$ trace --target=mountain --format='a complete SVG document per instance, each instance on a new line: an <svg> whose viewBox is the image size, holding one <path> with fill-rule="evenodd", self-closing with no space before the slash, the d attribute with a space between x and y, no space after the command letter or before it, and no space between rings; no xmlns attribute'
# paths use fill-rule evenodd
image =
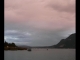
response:
<svg viewBox="0 0 80 60"><path fill-rule="evenodd" d="M32 48L30 46L24 45L17 45L18 47L25 48Z"/></svg>
<svg viewBox="0 0 80 60"><path fill-rule="evenodd" d="M75 42L76 38L76 33L72 34L68 37L65 39L63 39L57 44L49 47L58 48L76 48L76 40Z"/></svg>

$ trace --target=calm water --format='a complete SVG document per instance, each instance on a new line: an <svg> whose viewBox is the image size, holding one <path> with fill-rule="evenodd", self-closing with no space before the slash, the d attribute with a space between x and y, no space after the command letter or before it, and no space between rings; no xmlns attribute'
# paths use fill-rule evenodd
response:
<svg viewBox="0 0 80 60"><path fill-rule="evenodd" d="M19 51L4 51L4 60L76 60L75 53L75 49L48 49L50 50L42 49L33 49L31 50L33 51L29 52L25 50Z"/></svg>

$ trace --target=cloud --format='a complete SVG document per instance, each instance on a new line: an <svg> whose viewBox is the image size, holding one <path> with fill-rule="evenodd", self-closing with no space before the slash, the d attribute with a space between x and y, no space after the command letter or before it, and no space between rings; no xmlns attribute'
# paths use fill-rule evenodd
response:
<svg viewBox="0 0 80 60"><path fill-rule="evenodd" d="M4 37L6 41L8 41L8 42L13 42L16 43L17 45L20 45L21 44L21 45L29 45L29 46L50 46L51 45L57 44L62 39L63 39L69 36L71 34L74 32L74 30L73 31L72 30L68 32L67 29L65 33L65 30L49 31L49 30L40 30L40 31L39 30L36 30L37 31L29 32L27 31L27 32L21 32L21 31L15 32L13 33L13 32L9 32L6 34L6 31L5 31L5 36ZM7 30L7 31L11 31L11 30ZM28 34L31 34L31 35L28 35ZM28 33L28 34L25 33ZM13 31L13 30L12 31ZM16 31L16 30L15 30Z"/></svg>
<svg viewBox="0 0 80 60"><path fill-rule="evenodd" d="M50 7L58 11L70 13L75 13L75 0L51 0L49 6Z"/></svg>
<svg viewBox="0 0 80 60"><path fill-rule="evenodd" d="M31 41L29 33L25 35L24 32L22 32L14 30L9 30L5 31L4 39L9 42L22 42L20 43L25 42L31 42Z"/></svg>
<svg viewBox="0 0 80 60"><path fill-rule="evenodd" d="M23 0L25 1L21 0L5 0L4 2L5 8L4 6L4 11L5 27L5 36L9 36L11 37L18 38L18 39L14 41L12 38L11 40L15 42L19 42L20 45L20 42L25 42L27 43L28 41L29 45L40 45L39 41L40 43L41 41L41 45L50 45L51 43L51 45L56 43L61 39L67 36L68 35L70 34L68 33L73 33L74 31L72 30L75 30L75 0ZM49 41L49 44L48 43Z"/></svg>
<svg viewBox="0 0 80 60"><path fill-rule="evenodd" d="M75 22L75 0L64 0L66 1L62 0L55 0L57 1L53 0L46 0L42 1L38 0L32 1L33 0L28 1L30 0L23 0L25 1L21 0L20 1L18 0L14 0L13 2L10 0L5 0L5 23L6 21L6 20L13 23L24 24L28 26L31 26L32 27L46 29L44 28L49 29L56 29L60 28L58 29L65 27L63 26L67 27L71 27L73 26L74 28ZM54 9L51 9L52 8Z"/></svg>

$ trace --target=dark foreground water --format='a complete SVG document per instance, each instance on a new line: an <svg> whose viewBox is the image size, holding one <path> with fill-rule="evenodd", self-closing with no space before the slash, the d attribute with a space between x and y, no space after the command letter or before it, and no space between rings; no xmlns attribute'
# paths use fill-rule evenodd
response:
<svg viewBox="0 0 80 60"><path fill-rule="evenodd" d="M75 55L75 49L48 49L50 50L42 49L33 49L31 50L33 51L29 52L25 50L19 51L4 51L4 60L76 60L76 55L75 57L76 53Z"/></svg>

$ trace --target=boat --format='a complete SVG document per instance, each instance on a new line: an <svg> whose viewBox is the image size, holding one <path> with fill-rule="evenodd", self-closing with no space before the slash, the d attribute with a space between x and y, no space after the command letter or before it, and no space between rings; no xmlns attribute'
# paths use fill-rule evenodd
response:
<svg viewBox="0 0 80 60"><path fill-rule="evenodd" d="M48 50L48 49L47 48L47 50Z"/></svg>
<svg viewBox="0 0 80 60"><path fill-rule="evenodd" d="M33 51L30 49L30 48L26 50L28 51Z"/></svg>

